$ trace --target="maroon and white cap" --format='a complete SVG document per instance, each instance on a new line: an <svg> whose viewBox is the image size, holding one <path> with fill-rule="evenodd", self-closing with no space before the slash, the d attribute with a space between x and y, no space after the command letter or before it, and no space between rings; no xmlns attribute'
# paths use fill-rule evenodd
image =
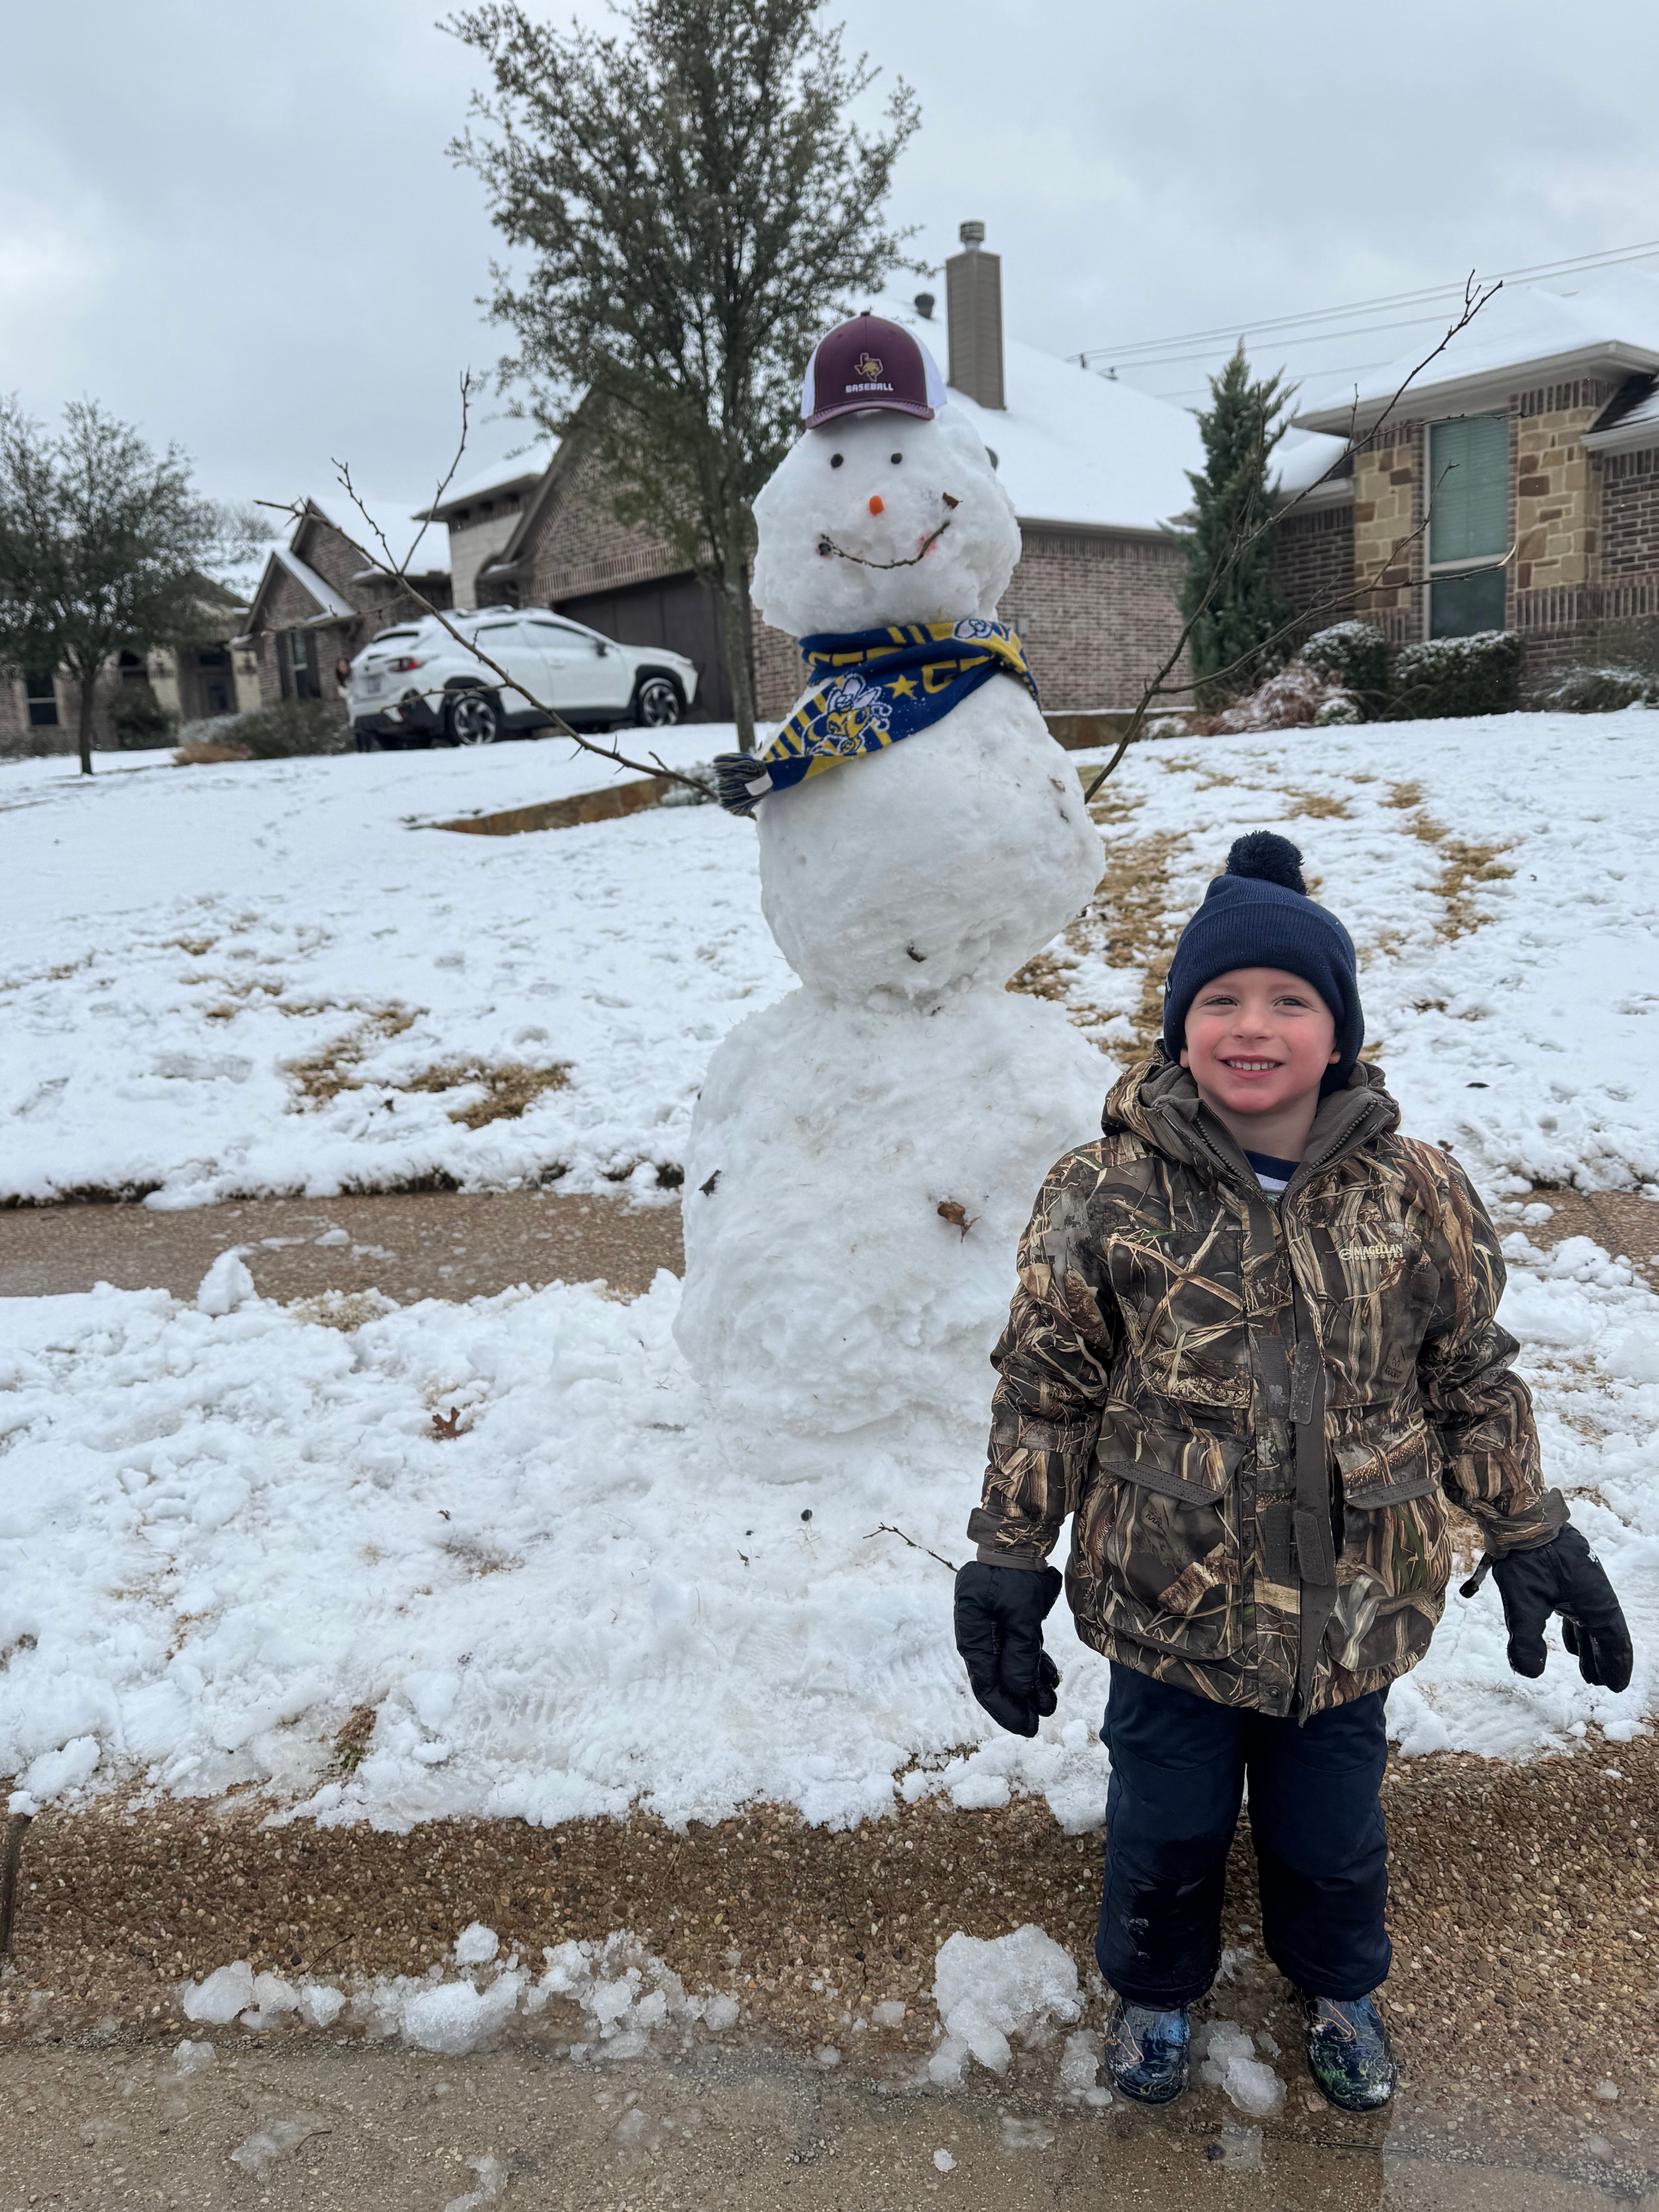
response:
<svg viewBox="0 0 1659 2212"><path fill-rule="evenodd" d="M802 391L802 413L806 427L817 427L842 415L881 408L928 420L947 398L944 380L927 350L914 335L897 324L866 313L834 328L819 341L808 363Z"/></svg>

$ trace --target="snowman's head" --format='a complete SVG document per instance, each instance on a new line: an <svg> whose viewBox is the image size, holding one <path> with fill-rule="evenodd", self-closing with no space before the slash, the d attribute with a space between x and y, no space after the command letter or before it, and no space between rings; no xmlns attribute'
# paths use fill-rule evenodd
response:
<svg viewBox="0 0 1659 2212"><path fill-rule="evenodd" d="M963 411L946 405L927 420L882 408L848 413L805 432L774 473L754 503L759 538L751 595L766 622L793 636L994 615L1020 554L1020 536L1011 500L998 478L986 447Z"/></svg>

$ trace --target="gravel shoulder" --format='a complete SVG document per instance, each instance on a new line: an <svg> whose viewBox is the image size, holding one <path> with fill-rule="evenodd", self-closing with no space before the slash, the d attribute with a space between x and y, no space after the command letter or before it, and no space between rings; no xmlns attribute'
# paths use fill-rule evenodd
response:
<svg viewBox="0 0 1659 2212"><path fill-rule="evenodd" d="M621 1297L646 1292L659 1269L684 1270L678 1204L638 1207L620 1200L537 1190L485 1194L446 1192L346 1196L321 1200L261 1200L182 1211L103 1203L0 1209L0 1297L85 1291L101 1279L121 1289L161 1288L188 1299L220 1252L240 1248L260 1295L285 1304L325 1295L375 1290L403 1304L431 1296L460 1302L527 1283L604 1281Z"/></svg>

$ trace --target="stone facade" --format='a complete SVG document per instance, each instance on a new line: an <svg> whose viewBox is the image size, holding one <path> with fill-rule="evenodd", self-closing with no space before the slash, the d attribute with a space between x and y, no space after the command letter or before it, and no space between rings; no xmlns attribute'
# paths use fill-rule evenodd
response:
<svg viewBox="0 0 1659 2212"><path fill-rule="evenodd" d="M93 721L93 744L99 750L120 748L113 714L124 686L146 687L178 725L225 711L248 711L260 703L258 665L252 652L230 641L247 610L233 601L223 605L221 631L191 647L155 649L144 656L123 652L107 662L98 684ZM40 757L76 752L78 741L80 687L60 672L52 681L52 722L35 720L25 679L0 677L0 757Z"/></svg>
<svg viewBox="0 0 1659 2212"><path fill-rule="evenodd" d="M1467 411L1504 413L1509 427L1510 479L1507 537L1514 555L1506 574L1505 622L1525 639L1527 672L1532 681L1604 644L1614 647L1620 626L1659 617L1659 439L1652 447L1603 452L1587 449L1585 441L1622 386L1606 374L1524 388ZM1365 441L1355 458L1350 554L1355 615L1376 622L1397 645L1426 635L1427 548L1423 536L1428 422L1396 418ZM1341 562L1342 530L1332 509L1328 519L1302 512L1286 518L1274 544L1277 572L1293 605L1306 608L1330 583Z"/></svg>
<svg viewBox="0 0 1659 2212"><path fill-rule="evenodd" d="M1409 642L1423 634L1422 594L1423 546L1419 532L1423 520L1422 469L1425 428L1421 422L1392 418L1355 453L1352 507L1354 616L1376 623L1394 643Z"/></svg>

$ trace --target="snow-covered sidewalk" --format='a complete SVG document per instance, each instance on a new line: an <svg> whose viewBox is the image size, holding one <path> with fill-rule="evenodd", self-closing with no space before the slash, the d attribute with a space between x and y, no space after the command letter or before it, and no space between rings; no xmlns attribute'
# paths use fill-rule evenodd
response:
<svg viewBox="0 0 1659 2212"><path fill-rule="evenodd" d="M0 1761L36 1797L133 1784L201 1793L250 1782L325 1818L396 1823L473 1811L547 1821L646 1805L676 1820L773 1798L837 1823L939 1790L972 1807L1036 1790L1073 1828L1099 1816L1104 1669L1054 1617L1062 1704L1034 1744L999 1735L968 1697L950 1640L950 1576L981 1465L983 1402L949 1431L898 1424L849 1442L835 1466L714 1428L669 1334L679 1287L667 1276L631 1306L575 1285L354 1317L239 1300L230 1281L198 1307L146 1291L0 1302ZM171 1201L447 1172L480 1182L564 1168L573 1180L674 1168L708 1050L732 1020L787 986L756 907L752 835L711 809L675 810L540 837L469 839L402 825L460 801L505 805L550 795L546 747L107 776L82 789L54 762L0 775L0 870L8 889L3 1187L12 1194L155 1182ZM1659 1178L1651 1054L1655 716L1416 726L1141 748L1120 773L1109 858L1139 888L1146 934L1130 944L1097 919L1052 950L1054 983L1103 1040L1103 1088L1146 1007L1150 959L1242 826L1288 828L1360 941L1369 1020L1413 1130L1451 1143L1494 1198L1543 1178L1632 1188ZM1508 1674L1496 1593L1450 1604L1430 1660L1390 1700L1402 1747L1528 1757L1598 1723L1627 1734L1659 1690L1659 1298L1583 1238L1543 1255L1516 1232L1506 1310L1539 1389L1546 1458L1624 1595L1638 1646L1637 1680L1621 1698L1585 1688L1558 1647L1539 1684ZM480 1091L410 1089L422 1069L510 1060L569 1069L519 1116L469 1127L449 1110ZM292 1068L330 1042L351 1086L308 1098ZM460 1433L438 1437L432 1415L454 1406Z"/></svg>

